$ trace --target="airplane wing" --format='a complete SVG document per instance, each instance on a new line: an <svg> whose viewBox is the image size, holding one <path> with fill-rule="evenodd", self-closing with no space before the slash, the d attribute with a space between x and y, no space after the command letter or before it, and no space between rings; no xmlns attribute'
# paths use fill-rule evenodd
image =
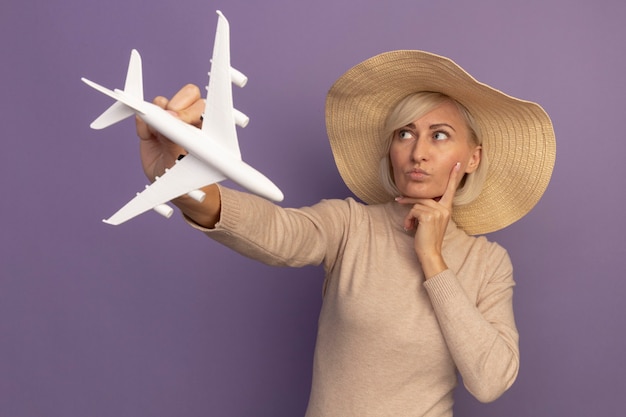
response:
<svg viewBox="0 0 626 417"><path fill-rule="evenodd" d="M241 160L241 156L237 136L235 122L235 111L233 106L230 57L229 25L222 13L218 11L218 20L211 63L210 77L207 92L205 110L203 116L203 123L202 130L209 136L218 141Z"/></svg>
<svg viewBox="0 0 626 417"><path fill-rule="evenodd" d="M196 190L202 187L226 179L223 175L192 155L188 154L165 173L112 216L104 221L109 224L118 225L134 217L191 191Z"/></svg>

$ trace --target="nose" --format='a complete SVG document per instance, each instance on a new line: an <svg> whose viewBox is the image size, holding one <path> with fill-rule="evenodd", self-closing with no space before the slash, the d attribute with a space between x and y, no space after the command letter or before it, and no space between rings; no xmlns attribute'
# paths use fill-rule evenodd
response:
<svg viewBox="0 0 626 417"><path fill-rule="evenodd" d="M429 156L430 149L430 145L427 139L420 136L418 139L414 141L411 157L414 162L420 162L428 160Z"/></svg>

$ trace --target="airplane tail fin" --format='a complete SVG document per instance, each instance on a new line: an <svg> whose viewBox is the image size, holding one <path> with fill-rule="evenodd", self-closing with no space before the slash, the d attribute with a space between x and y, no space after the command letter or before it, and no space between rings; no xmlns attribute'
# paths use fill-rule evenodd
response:
<svg viewBox="0 0 626 417"><path fill-rule="evenodd" d="M136 110L142 112L139 107L139 103L143 102L143 84L141 58L138 52L133 49L131 53L123 94L118 90L112 91L84 78L82 80L89 85L99 91L117 100L117 101L100 115L97 119L93 121L90 127L94 129L103 129L134 115Z"/></svg>
<svg viewBox="0 0 626 417"><path fill-rule="evenodd" d="M137 50L132 50L126 77L124 91L128 94L137 99L143 101L144 99L143 87L142 68L141 58Z"/></svg>

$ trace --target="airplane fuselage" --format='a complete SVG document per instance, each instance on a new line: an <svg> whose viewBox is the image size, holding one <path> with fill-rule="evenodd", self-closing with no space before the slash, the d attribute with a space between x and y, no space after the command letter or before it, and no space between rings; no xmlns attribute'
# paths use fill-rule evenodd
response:
<svg viewBox="0 0 626 417"><path fill-rule="evenodd" d="M143 113L136 111L137 115L149 125L196 157L223 173L225 177L253 192L274 201L279 201L283 200L283 194L278 187L260 172L241 160L228 149L199 129L182 121L163 109L151 103L143 102L141 106Z"/></svg>

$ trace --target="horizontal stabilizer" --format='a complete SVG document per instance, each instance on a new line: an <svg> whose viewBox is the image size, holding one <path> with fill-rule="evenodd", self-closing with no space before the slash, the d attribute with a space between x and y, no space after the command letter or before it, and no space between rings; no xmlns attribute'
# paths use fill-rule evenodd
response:
<svg viewBox="0 0 626 417"><path fill-rule="evenodd" d="M112 125L129 117L134 115L135 113L131 108L124 104L120 102L116 102L104 112L95 120L91 123L90 127L93 129L103 129Z"/></svg>
<svg viewBox="0 0 626 417"><path fill-rule="evenodd" d="M95 129L101 129L126 118L136 113L143 114L145 113L143 100L141 100L125 93L124 91L118 90L113 91L85 78L81 78L82 81L91 87L104 94L116 100L116 103L108 109L92 123L91 127Z"/></svg>

